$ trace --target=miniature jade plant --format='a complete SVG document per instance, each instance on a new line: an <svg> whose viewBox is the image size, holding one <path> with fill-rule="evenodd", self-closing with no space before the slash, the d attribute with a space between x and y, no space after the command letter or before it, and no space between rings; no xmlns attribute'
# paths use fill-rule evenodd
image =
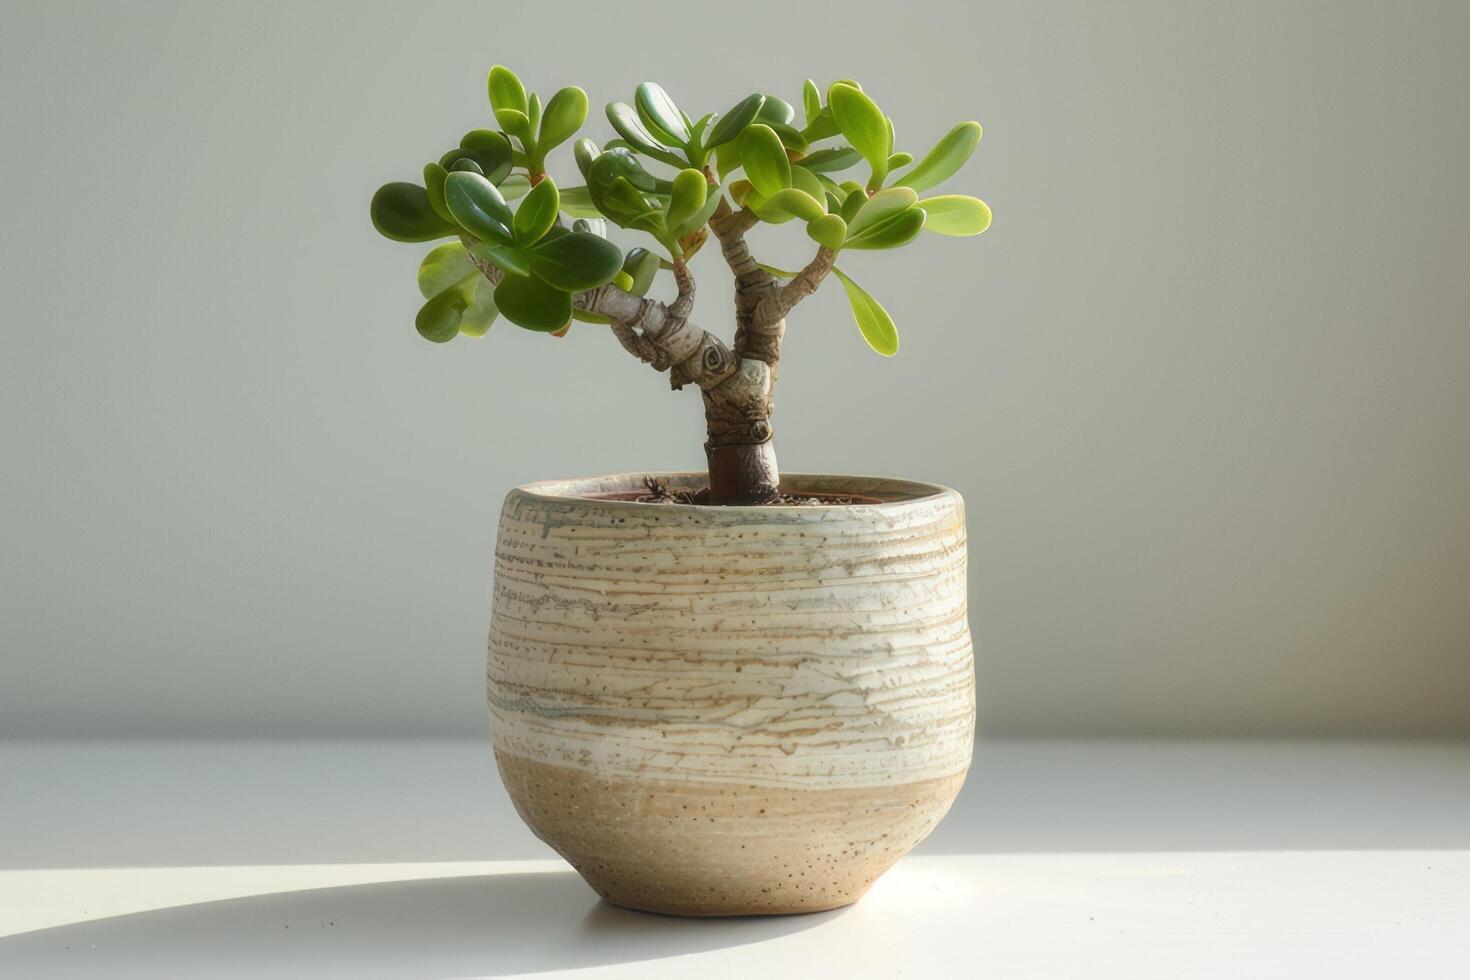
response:
<svg viewBox="0 0 1470 980"><path fill-rule="evenodd" d="M773 391L787 314L832 275L841 281L863 339L879 354L892 356L899 346L894 321L879 303L835 264L843 252L900 249L926 230L949 236L975 236L990 226L990 209L976 197L930 193L969 160L982 135L978 122L962 122L951 129L919 160L895 149L894 123L855 81L837 81L824 92L809 79L802 90L803 126L793 106L770 94L751 94L723 112L690 118L657 83L638 85L632 105L612 101L605 114L618 136L602 145L583 137L570 146L584 184L559 189L546 172L547 155L575 138L588 116L588 96L578 87L561 88L543 104L508 68L495 66L487 83L497 129L474 129L423 171L423 183L389 182L373 196L370 215L379 233L398 242L450 240L427 253L417 275L425 303L415 319L419 334L434 342L484 335L498 315L525 329L562 336L575 320L605 325L627 351L669 376L675 390L694 383L702 392L708 431L709 503L757 503L779 499L777 462L772 444ZM691 323L696 283L686 263L713 235L734 278L735 334L730 344ZM800 224L817 248L801 270L787 271L758 262L745 238L758 225ZM624 250L605 237L607 222L648 237L647 246ZM662 273L671 274L675 298L667 303L647 296Z"/></svg>

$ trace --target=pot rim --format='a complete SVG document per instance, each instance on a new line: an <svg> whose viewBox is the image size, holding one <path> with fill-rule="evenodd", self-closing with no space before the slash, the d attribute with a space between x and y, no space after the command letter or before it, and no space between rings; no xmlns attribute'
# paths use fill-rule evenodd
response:
<svg viewBox="0 0 1470 980"><path fill-rule="evenodd" d="M689 512L751 515L798 512L814 513L846 510L867 513L882 512L948 497L962 499L958 491L944 485L895 477L850 474L782 473L780 483L782 491L798 493L850 493L881 498L874 503L726 505L675 503L652 503L592 496L588 494L627 492L641 488L644 477L655 477L675 488L698 488L708 484L708 474L703 471L674 471L646 470L582 477L534 481L515 487L512 492L543 500L619 509L655 507L664 512Z"/></svg>

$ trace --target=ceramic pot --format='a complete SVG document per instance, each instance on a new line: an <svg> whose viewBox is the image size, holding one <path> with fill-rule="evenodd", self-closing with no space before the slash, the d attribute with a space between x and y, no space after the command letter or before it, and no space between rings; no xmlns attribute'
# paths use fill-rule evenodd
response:
<svg viewBox="0 0 1470 980"><path fill-rule="evenodd" d="M930 833L955 799L970 764L974 726L974 673L967 613L964 509L957 492L937 485L878 478L794 475L782 479L786 492L862 495L881 501L863 504L716 507L597 498L642 490L641 476L628 475L530 484L510 492L502 510L496 554L488 688L495 756L506 788L523 820L610 902L630 908L684 915L778 914L824 910L855 902L883 872ZM657 474L672 489L702 485L704 474Z"/></svg>

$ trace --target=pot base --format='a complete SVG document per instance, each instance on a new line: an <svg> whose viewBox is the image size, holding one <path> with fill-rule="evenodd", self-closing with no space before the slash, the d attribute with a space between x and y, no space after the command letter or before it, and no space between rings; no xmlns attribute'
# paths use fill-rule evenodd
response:
<svg viewBox="0 0 1470 980"><path fill-rule="evenodd" d="M748 784L694 783L668 779L607 778L576 769L497 753L500 772L518 812L535 833L560 853L600 896L615 905L636 910L683 916L787 915L830 910L857 902L879 876L934 828L959 790L965 774L890 786L823 789L774 788Z"/></svg>

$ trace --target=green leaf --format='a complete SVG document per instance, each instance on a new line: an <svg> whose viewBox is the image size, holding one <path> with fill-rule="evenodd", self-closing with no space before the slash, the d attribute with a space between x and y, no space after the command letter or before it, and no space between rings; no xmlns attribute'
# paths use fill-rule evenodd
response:
<svg viewBox="0 0 1470 980"><path fill-rule="evenodd" d="M768 197L780 190L791 186L791 168L785 149L776 133L768 126L757 123L748 127L741 138L740 157L746 176L759 194Z"/></svg>
<svg viewBox="0 0 1470 980"><path fill-rule="evenodd" d="M956 173L974 152L981 138L982 129L979 123L971 121L960 124L947 133L912 170L895 183L902 186L921 191L934 187Z"/></svg>
<svg viewBox="0 0 1470 980"><path fill-rule="evenodd" d="M536 92L530 92L529 97L529 104L527 112L528 130L533 136L539 131L542 113L542 104Z"/></svg>
<svg viewBox="0 0 1470 980"><path fill-rule="evenodd" d="M513 276L527 276L531 272L527 253L512 246L477 241L470 249L471 254L480 259L491 263Z"/></svg>
<svg viewBox="0 0 1470 980"><path fill-rule="evenodd" d="M482 175L466 172L452 172L447 176L445 187L446 203L458 224L475 237L510 244L512 239L510 232L513 216L497 188Z"/></svg>
<svg viewBox="0 0 1470 980"><path fill-rule="evenodd" d="M585 179L593 161L600 155L602 151L593 140L584 137L577 140L573 147L574 159L580 172Z"/></svg>
<svg viewBox="0 0 1470 980"><path fill-rule="evenodd" d="M515 174L507 177L499 183L498 187L504 199L508 201L515 200L526 195L530 189L529 179L525 175Z"/></svg>
<svg viewBox="0 0 1470 980"><path fill-rule="evenodd" d="M844 170L856 164L863 158L855 149L845 146L838 146L818 150L806 155L799 160L800 165L815 173L829 173Z"/></svg>
<svg viewBox="0 0 1470 980"><path fill-rule="evenodd" d="M839 215L833 214L827 214L807 223L807 234L816 242L834 251L840 250L843 246L846 236L847 225Z"/></svg>
<svg viewBox="0 0 1470 980"><path fill-rule="evenodd" d="M392 240L404 242L421 242L458 234L456 226L436 213L431 205L425 188L406 182L393 182L383 186L374 195L370 204L370 215L375 228L380 234Z"/></svg>
<svg viewBox="0 0 1470 980"><path fill-rule="evenodd" d="M768 124L787 125L791 123L795 116L795 109L788 103L774 95L766 94L757 119Z"/></svg>
<svg viewBox="0 0 1470 980"><path fill-rule="evenodd" d="M510 109L525 114L528 110L526 92L521 82L514 72L502 66L496 65L490 69L488 77L488 88L490 103L495 110Z"/></svg>
<svg viewBox="0 0 1470 980"><path fill-rule="evenodd" d="M859 212L869 200L866 190L859 185L849 186L846 181L842 188L848 193L843 201L840 214L850 226Z"/></svg>
<svg viewBox="0 0 1470 980"><path fill-rule="evenodd" d="M700 117L690 128L690 137L688 146L692 149L696 147L708 149L702 142L704 133L717 116L717 113L710 112Z"/></svg>
<svg viewBox="0 0 1470 980"><path fill-rule="evenodd" d="M917 196L910 188L887 188L869 198L865 198L855 216L848 219L850 237L860 235L866 228L912 207L917 203Z"/></svg>
<svg viewBox="0 0 1470 980"><path fill-rule="evenodd" d="M633 108L621 102L611 102L606 109L606 114L609 121L622 138L635 149L653 158L677 167L682 167L685 163L667 147L657 141L645 128Z"/></svg>
<svg viewBox="0 0 1470 980"><path fill-rule="evenodd" d="M526 329L543 332L553 332L565 326L572 319L572 306L569 292L556 288L536 276L506 276L494 290L494 302L501 314L514 323Z"/></svg>
<svg viewBox="0 0 1470 980"><path fill-rule="evenodd" d="M822 108L819 114L802 130L802 134L809 143L814 143L838 135L839 130L830 105Z"/></svg>
<svg viewBox="0 0 1470 980"><path fill-rule="evenodd" d="M449 167L449 172L467 172L485 176L484 170L475 160L467 156L453 160Z"/></svg>
<svg viewBox="0 0 1470 980"><path fill-rule="evenodd" d="M912 207L867 226L861 233L849 235L844 247L850 249L884 249L900 247L910 242L919 234L925 223L926 215L922 208Z"/></svg>
<svg viewBox="0 0 1470 980"><path fill-rule="evenodd" d="M890 315L875 299L838 269L834 267L833 271L841 281L848 298L855 320L864 339L873 350L887 358L897 354L899 342L895 324Z"/></svg>
<svg viewBox="0 0 1470 980"><path fill-rule="evenodd" d="M461 147L479 166L484 175L493 183L499 183L509 172L513 164L513 150L508 140L498 132L483 129L469 132L461 139Z"/></svg>
<svg viewBox="0 0 1470 980"><path fill-rule="evenodd" d="M651 286L660 267L659 257L654 253L642 248L632 248L623 259L622 271L630 277L630 283L624 287L626 291L638 296L644 296Z"/></svg>
<svg viewBox="0 0 1470 980"><path fill-rule="evenodd" d="M494 285L482 276L463 287L467 306L460 319L459 332L463 335L476 338L484 336L498 315L498 310L494 301Z"/></svg>
<svg viewBox="0 0 1470 980"><path fill-rule="evenodd" d="M992 217L990 209L984 202L976 198L962 195L944 195L920 200L917 205L926 212L927 218L924 227L928 230L948 236L965 237L981 234L990 226Z"/></svg>
<svg viewBox="0 0 1470 980"><path fill-rule="evenodd" d="M785 147L799 154L804 153L808 147L808 143L802 133L789 125L777 123L762 123L767 125L775 131Z"/></svg>
<svg viewBox="0 0 1470 980"><path fill-rule="evenodd" d="M723 116L716 123L709 133L704 144L707 149L725 145L738 137L760 112L765 101L765 95L753 94L735 105Z"/></svg>
<svg viewBox="0 0 1470 980"><path fill-rule="evenodd" d="M555 223L559 212L559 196L555 184L547 177L531 189L514 215L513 226L515 242L522 247L528 247L539 241Z"/></svg>
<svg viewBox="0 0 1470 980"><path fill-rule="evenodd" d="M514 109L496 109L495 114L497 120L506 132L518 138L529 153L534 145L534 141L529 118L524 112Z"/></svg>
<svg viewBox="0 0 1470 980"><path fill-rule="evenodd" d="M436 163L430 163L425 165L423 172L427 197L431 208L440 217L446 221L453 222L453 217L448 209L444 194L444 186L447 172L444 167Z"/></svg>
<svg viewBox="0 0 1470 980"><path fill-rule="evenodd" d="M795 188L804 192L820 202L824 199L825 189L818 177L800 165L793 165L791 169L792 177L791 185Z"/></svg>
<svg viewBox="0 0 1470 980"><path fill-rule="evenodd" d="M671 239L679 239L697 230L705 225L718 207L721 200L720 194L708 195L700 209L680 222L668 221L668 234Z"/></svg>
<svg viewBox="0 0 1470 980"><path fill-rule="evenodd" d="M715 149L717 178L722 182L741 165L739 149L739 141L730 141L722 144Z"/></svg>
<svg viewBox="0 0 1470 980"><path fill-rule="evenodd" d="M708 195L708 181L700 170L684 169L673 180L672 191L667 211L667 222L670 227L679 225L699 211L703 206Z"/></svg>
<svg viewBox="0 0 1470 980"><path fill-rule="evenodd" d="M588 232L568 232L547 238L528 252L532 272L556 288L573 293L597 287L611 281L622 267L623 257L619 248L607 239Z"/></svg>
<svg viewBox="0 0 1470 980"><path fill-rule="evenodd" d="M873 100L860 90L850 85L837 82L830 90L829 101L837 126L850 145L860 153L872 169L874 186L887 172L887 161L891 151L889 128L886 118Z"/></svg>
<svg viewBox="0 0 1470 980"><path fill-rule="evenodd" d="M419 290L425 299L430 299L471 276L479 275L479 271L472 262L468 251L461 242L449 242L436 247L427 254L418 269L417 280Z"/></svg>
<svg viewBox="0 0 1470 980"><path fill-rule="evenodd" d="M802 95L805 120L809 127L821 113L822 105L820 91L813 80L808 79L804 82Z"/></svg>
<svg viewBox="0 0 1470 980"><path fill-rule="evenodd" d="M638 114L647 128L657 139L682 146L689 142L690 132L678 107L662 87L652 82L645 82L636 87L635 102Z"/></svg>
<svg viewBox="0 0 1470 980"><path fill-rule="evenodd" d="M582 89L575 87L564 87L555 93L547 104L542 118L536 143L537 152L544 158L549 151L572 137L585 123L589 109L588 97Z"/></svg>
<svg viewBox="0 0 1470 980"><path fill-rule="evenodd" d="M793 188L786 188L778 191L766 199L766 206L784 211L793 216L808 222L814 221L826 215L826 210L821 202L804 191Z"/></svg>
<svg viewBox="0 0 1470 980"><path fill-rule="evenodd" d="M436 295L423 305L416 316L415 325L420 335L431 342L440 343L448 342L459 334L462 315L467 305L461 290L449 289Z"/></svg>
<svg viewBox="0 0 1470 980"><path fill-rule="evenodd" d="M594 205L588 189L585 185L560 189L560 206L563 212L578 218L595 218L602 217L602 213Z"/></svg>
<svg viewBox="0 0 1470 980"><path fill-rule="evenodd" d="M913 159L912 155L906 152L893 153L888 159L887 164L889 172L909 164Z"/></svg>

